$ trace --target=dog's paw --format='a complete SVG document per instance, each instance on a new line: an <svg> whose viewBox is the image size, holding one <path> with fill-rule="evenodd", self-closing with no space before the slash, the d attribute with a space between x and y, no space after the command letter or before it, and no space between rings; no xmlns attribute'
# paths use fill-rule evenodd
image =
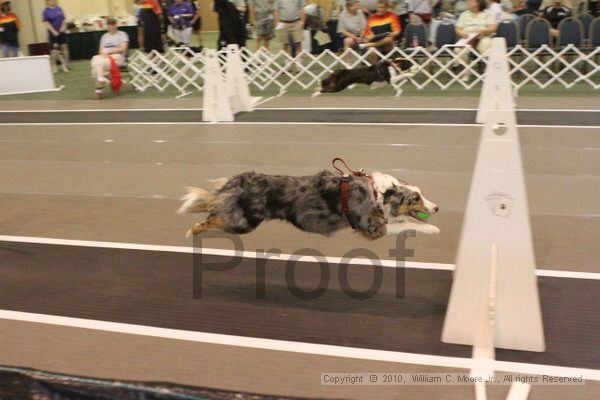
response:
<svg viewBox="0 0 600 400"><path fill-rule="evenodd" d="M191 228L187 230L185 236L187 238L193 237L194 236L194 232L192 228Z"/></svg>
<svg viewBox="0 0 600 400"><path fill-rule="evenodd" d="M375 215L370 217L365 231L363 232L368 238L372 239L376 239L381 237L386 234L386 229L385 218L381 215Z"/></svg>
<svg viewBox="0 0 600 400"><path fill-rule="evenodd" d="M426 224L419 228L419 232L426 234L432 235L434 234L438 234L440 233L440 229L434 225Z"/></svg>

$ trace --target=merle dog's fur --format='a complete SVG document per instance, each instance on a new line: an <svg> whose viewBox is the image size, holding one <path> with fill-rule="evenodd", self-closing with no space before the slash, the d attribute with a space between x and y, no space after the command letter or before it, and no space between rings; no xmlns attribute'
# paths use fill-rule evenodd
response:
<svg viewBox="0 0 600 400"><path fill-rule="evenodd" d="M230 233L240 234L252 232L262 221L274 219L285 220L304 231L327 235L350 226L349 219L356 230L369 238L376 239L386 234L386 222L382 208L377 203L371 181L361 177L349 176L348 199L349 213L347 218L344 214L342 208L340 175L326 170L315 175L300 177L269 175L252 172L243 173L228 179L224 185L214 193L196 188L189 188L190 194L183 199L191 201L182 207L181 212L209 212L205 221L197 224L189 231L188 235L196 234L207 229L221 229Z"/></svg>
<svg viewBox="0 0 600 400"><path fill-rule="evenodd" d="M353 84L365 84L370 85L375 82L383 81L390 83L391 77L389 67L394 68L392 62L403 71L409 70L413 65L411 61L404 59L398 59L391 61L384 59L373 65L351 69L343 69L334 71L330 76L322 80L319 87L318 92L323 93L332 93L341 91Z"/></svg>

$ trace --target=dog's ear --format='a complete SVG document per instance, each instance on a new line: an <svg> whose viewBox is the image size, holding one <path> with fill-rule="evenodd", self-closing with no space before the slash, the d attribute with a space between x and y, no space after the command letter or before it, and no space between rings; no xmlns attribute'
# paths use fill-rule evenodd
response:
<svg viewBox="0 0 600 400"><path fill-rule="evenodd" d="M412 62L408 60L404 59L402 61L401 59L400 66L401 70L406 71L410 70L412 66Z"/></svg>
<svg viewBox="0 0 600 400"><path fill-rule="evenodd" d="M400 205L404 201L404 197L405 197L403 193L395 189L387 189L383 196L383 203L386 204L390 201L390 198L394 197Z"/></svg>

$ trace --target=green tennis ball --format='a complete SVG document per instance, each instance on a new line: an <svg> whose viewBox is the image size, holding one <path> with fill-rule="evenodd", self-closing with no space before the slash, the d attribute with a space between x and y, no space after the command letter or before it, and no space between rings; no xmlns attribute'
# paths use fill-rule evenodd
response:
<svg viewBox="0 0 600 400"><path fill-rule="evenodd" d="M428 219L430 216L431 215L425 212L420 212L422 211L416 213L417 217L425 220Z"/></svg>

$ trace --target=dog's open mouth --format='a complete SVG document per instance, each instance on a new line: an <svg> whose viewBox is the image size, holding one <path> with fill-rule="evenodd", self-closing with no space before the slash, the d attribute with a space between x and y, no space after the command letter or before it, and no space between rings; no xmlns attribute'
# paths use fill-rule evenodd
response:
<svg viewBox="0 0 600 400"><path fill-rule="evenodd" d="M419 213L423 213L420 211L411 210L409 213L409 216L421 222L427 222L427 219L423 218L422 219L419 215Z"/></svg>

